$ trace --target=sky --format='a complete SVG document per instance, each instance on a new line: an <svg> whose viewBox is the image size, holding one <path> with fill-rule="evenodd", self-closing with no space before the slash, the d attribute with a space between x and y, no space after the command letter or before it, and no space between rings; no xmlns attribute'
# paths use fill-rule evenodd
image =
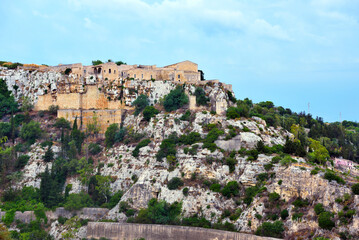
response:
<svg viewBox="0 0 359 240"><path fill-rule="evenodd" d="M54 65L80 62L89 66L92 60L120 60L130 64L144 64L162 66L185 60L195 61L204 72L206 79L217 79L232 85L236 97L240 99L249 98L255 102L266 101L273 101L275 105L290 108L295 112L308 111L315 117L319 116L330 122L344 120L359 121L359 0L215 0L64 0L60 1L38 0L7 1L0 6L1 23L0 52L0 60L16 62Z"/></svg>

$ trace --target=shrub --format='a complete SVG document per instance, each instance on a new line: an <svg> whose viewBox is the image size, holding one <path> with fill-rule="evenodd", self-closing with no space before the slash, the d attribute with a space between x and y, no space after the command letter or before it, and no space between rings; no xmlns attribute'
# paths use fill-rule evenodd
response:
<svg viewBox="0 0 359 240"><path fill-rule="evenodd" d="M66 120L66 119L62 117L63 118L57 118L55 124L53 125L57 128L62 129L70 129L70 122Z"/></svg>
<svg viewBox="0 0 359 240"><path fill-rule="evenodd" d="M93 206L93 204L92 200L88 194L82 192L78 194L69 194L68 198L67 198L65 203L64 206L65 209L71 211L75 210L79 210L85 207L89 207Z"/></svg>
<svg viewBox="0 0 359 240"><path fill-rule="evenodd" d="M15 165L15 168L18 170L22 169L28 162L28 161L30 158L30 156L26 155L22 155L18 157Z"/></svg>
<svg viewBox="0 0 359 240"><path fill-rule="evenodd" d="M180 118L180 120L185 121L189 121L190 119L191 113L188 109Z"/></svg>
<svg viewBox="0 0 359 240"><path fill-rule="evenodd" d="M345 181L340 177L335 174L336 173L330 172L329 171L324 174L324 179L326 179L330 181L334 181L333 180L340 184L345 184Z"/></svg>
<svg viewBox="0 0 359 240"><path fill-rule="evenodd" d="M256 178L258 178L256 179L262 182L265 181L269 179L268 173L262 173L258 174Z"/></svg>
<svg viewBox="0 0 359 240"><path fill-rule="evenodd" d="M220 131L218 128L214 127L209 131L209 132L203 142L203 148L208 148L212 153L217 147L215 143L214 143L218 138L219 136L223 134L223 131Z"/></svg>
<svg viewBox="0 0 359 240"><path fill-rule="evenodd" d="M237 164L237 160L233 158L229 157L227 158L226 159L226 165L230 166L229 167L229 172L231 173L235 171L235 165Z"/></svg>
<svg viewBox="0 0 359 240"><path fill-rule="evenodd" d="M305 213L294 213L292 216L292 220L295 221L299 221L297 220L301 219L304 214Z"/></svg>
<svg viewBox="0 0 359 240"><path fill-rule="evenodd" d="M324 229L331 230L335 225L334 220L333 222L332 217L334 217L333 213L329 212L321 212L318 218L318 223L320 227Z"/></svg>
<svg viewBox="0 0 359 240"><path fill-rule="evenodd" d="M162 161L163 158L169 156L173 156L175 157L177 152L176 147L177 139L178 138L173 135L173 137L170 136L169 138L163 140L160 146L160 150L157 152L156 157L157 161Z"/></svg>
<svg viewBox="0 0 359 240"><path fill-rule="evenodd" d="M135 110L134 115L136 116L140 113L149 105L149 101L147 96L143 94L141 94L141 95L137 97L137 99L132 103L132 106L136 107L135 108Z"/></svg>
<svg viewBox="0 0 359 240"><path fill-rule="evenodd" d="M269 200L270 202L274 202L280 199L280 195L278 193L274 192L272 193L270 193L269 196Z"/></svg>
<svg viewBox="0 0 359 240"><path fill-rule="evenodd" d="M210 186L210 190L214 192L220 192L221 190L221 185L217 183L215 183Z"/></svg>
<svg viewBox="0 0 359 240"><path fill-rule="evenodd" d="M323 204L319 203L315 205L314 210L316 214L317 215L319 215L326 210L324 208L323 205Z"/></svg>
<svg viewBox="0 0 359 240"><path fill-rule="evenodd" d="M183 182L180 178L176 177L173 178L169 181L168 181L167 185L168 189L173 190L175 190L182 186L183 186Z"/></svg>
<svg viewBox="0 0 359 240"><path fill-rule="evenodd" d="M181 225L187 226L198 227L207 228L211 228L211 222L207 220L203 217L200 218L196 215L194 215L194 216L182 219L182 223Z"/></svg>
<svg viewBox="0 0 359 240"><path fill-rule="evenodd" d="M91 155L96 155L101 152L102 149L100 145L96 143L90 143L88 147L88 149Z"/></svg>
<svg viewBox="0 0 359 240"><path fill-rule="evenodd" d="M180 108L184 105L188 103L189 100L183 89L181 87L177 87L177 88L173 90L166 96L165 97L164 102L163 104L166 111L168 112L176 110Z"/></svg>
<svg viewBox="0 0 359 240"><path fill-rule="evenodd" d="M281 157L277 156L276 156L272 158L271 163L274 164L279 163L281 159Z"/></svg>
<svg viewBox="0 0 359 240"><path fill-rule="evenodd" d="M155 224L178 224L179 222L179 217L181 213L182 204L177 202L170 204L164 201L158 201L158 200L154 198L149 201L147 209L141 209L138 214L134 221L138 223Z"/></svg>
<svg viewBox="0 0 359 240"><path fill-rule="evenodd" d="M289 216L288 210L286 209L285 209L281 211L280 216L281 214L281 219L284 220Z"/></svg>
<svg viewBox="0 0 359 240"><path fill-rule="evenodd" d="M53 115L56 115L58 110L59 110L59 106L57 105L50 105L48 109L49 113Z"/></svg>
<svg viewBox="0 0 359 240"><path fill-rule="evenodd" d="M273 168L273 164L269 163L270 164L265 164L264 167L265 170L268 171L272 169Z"/></svg>
<svg viewBox="0 0 359 240"><path fill-rule="evenodd" d="M118 130L119 129L118 124L114 123L110 125L107 129L105 133L105 143L108 148L112 147L115 142L115 139L116 133Z"/></svg>
<svg viewBox="0 0 359 240"><path fill-rule="evenodd" d="M224 185L224 187L221 191L222 195L227 197L230 198L232 196L238 196L239 194L239 185L237 181L230 181L230 183L229 181L225 187Z"/></svg>
<svg viewBox="0 0 359 240"><path fill-rule="evenodd" d="M143 111L143 116L146 121L149 122L151 118L158 114L160 111L155 108L152 106L146 106Z"/></svg>
<svg viewBox="0 0 359 240"><path fill-rule="evenodd" d="M32 120L28 123L23 125L20 132L20 136L26 141L27 141L31 144L33 144L36 140L36 139L40 138L42 134L42 130L40 127L40 123Z"/></svg>
<svg viewBox="0 0 359 240"><path fill-rule="evenodd" d="M207 97L206 96L205 92L202 88L198 87L197 87L194 94L196 97L196 105L199 106L207 106L208 102L209 102L209 98Z"/></svg>
<svg viewBox="0 0 359 240"><path fill-rule="evenodd" d="M145 139L141 141L136 147L133 151L132 154L132 156L137 157L138 157L140 148L147 146L151 141L150 139Z"/></svg>
<svg viewBox="0 0 359 240"><path fill-rule="evenodd" d="M184 196L188 196L189 190L186 186L182 191Z"/></svg>
<svg viewBox="0 0 359 240"><path fill-rule="evenodd" d="M309 205L309 204L308 200L304 200L300 198L298 198L291 204L298 208L305 207Z"/></svg>
<svg viewBox="0 0 359 240"><path fill-rule="evenodd" d="M359 183L355 183L357 184L354 184L351 188L354 195L359 195Z"/></svg>
<svg viewBox="0 0 359 240"><path fill-rule="evenodd" d="M258 228L256 232L256 235L263 236L271 237L275 237L282 238L283 236L284 229L283 224L284 223L280 221L276 221L273 223L269 222L265 222L260 226Z"/></svg>

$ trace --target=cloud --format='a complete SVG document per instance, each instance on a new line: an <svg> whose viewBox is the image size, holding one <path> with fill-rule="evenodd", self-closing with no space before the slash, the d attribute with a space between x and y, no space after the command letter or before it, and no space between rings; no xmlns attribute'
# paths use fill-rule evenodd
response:
<svg viewBox="0 0 359 240"><path fill-rule="evenodd" d="M335 21L342 22L346 24L354 25L357 24L357 20L355 17L338 12L332 11L320 11L319 14L319 16L327 18Z"/></svg>
<svg viewBox="0 0 359 240"><path fill-rule="evenodd" d="M251 28L251 30L259 35L266 36L281 40L289 41L293 41L293 39L278 25L272 25L266 21L262 19L256 19L252 25Z"/></svg>
<svg viewBox="0 0 359 240"><path fill-rule="evenodd" d="M84 24L85 28L89 29L93 29L94 28L94 24L93 23L89 18L85 17L84 19L85 23Z"/></svg>

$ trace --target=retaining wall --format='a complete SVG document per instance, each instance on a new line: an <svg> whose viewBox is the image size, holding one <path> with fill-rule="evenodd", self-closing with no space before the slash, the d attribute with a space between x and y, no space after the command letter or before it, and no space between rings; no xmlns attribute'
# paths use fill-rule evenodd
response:
<svg viewBox="0 0 359 240"><path fill-rule="evenodd" d="M99 239L102 237L113 240L131 240L143 238L147 240L189 240L193 239L198 240L269 240L274 238L261 237L253 235L241 233L223 231L210 229L198 228L194 227L176 226L161 225L139 224L106 223L104 222L88 222L87 236L88 240L92 238Z"/></svg>

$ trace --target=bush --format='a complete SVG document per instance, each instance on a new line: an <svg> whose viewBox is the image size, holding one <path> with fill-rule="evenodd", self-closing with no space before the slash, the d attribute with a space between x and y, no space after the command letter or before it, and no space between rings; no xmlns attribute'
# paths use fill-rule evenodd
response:
<svg viewBox="0 0 359 240"><path fill-rule="evenodd" d="M272 193L270 193L269 196L269 200L270 202L274 202L280 199L280 195L278 193L274 192Z"/></svg>
<svg viewBox="0 0 359 240"><path fill-rule="evenodd" d="M283 224L284 223L280 221L276 221L273 223L269 222L265 222L260 226L258 228L256 232L256 235L262 236L273 237L282 238L283 236L284 229Z"/></svg>
<svg viewBox="0 0 359 240"><path fill-rule="evenodd" d="M359 195L359 183L355 183L357 184L354 184L351 188L354 195Z"/></svg>
<svg viewBox="0 0 359 240"><path fill-rule="evenodd" d="M265 170L268 171L272 169L273 168L273 164L271 163L267 164L265 164L264 167Z"/></svg>
<svg viewBox="0 0 359 240"><path fill-rule="evenodd" d="M180 120L185 121L189 121L190 119L191 113L188 109L180 118Z"/></svg>
<svg viewBox="0 0 359 240"><path fill-rule="evenodd" d="M331 219L334 217L333 213L329 212L321 212L318 218L318 223L320 227L324 229L331 230L335 225L334 221Z"/></svg>
<svg viewBox="0 0 359 240"><path fill-rule="evenodd" d="M220 192L221 190L221 185L217 183L215 183L210 186L210 190L214 192Z"/></svg>
<svg viewBox="0 0 359 240"><path fill-rule="evenodd" d="M221 191L222 195L227 197L230 198L232 196L238 196L239 194L239 185L237 181L230 181L230 183L229 181L225 187L224 185L224 187Z"/></svg>
<svg viewBox="0 0 359 240"><path fill-rule="evenodd" d="M183 89L181 87L177 87L177 88L173 90L166 96L165 97L164 102L163 104L166 111L168 112L176 110L180 108L184 105L188 103L189 100Z"/></svg>
<svg viewBox="0 0 359 240"><path fill-rule="evenodd" d="M102 149L100 145L96 143L90 143L88 147L88 149L91 155L96 155L101 152Z"/></svg>
<svg viewBox="0 0 359 240"><path fill-rule="evenodd" d="M317 216L318 215L319 215L323 212L325 212L325 210L323 206L323 204L319 203L315 205L314 210Z"/></svg>
<svg viewBox="0 0 359 240"><path fill-rule="evenodd" d="M134 221L138 223L153 224L179 224L179 217L181 213L182 204L177 202L170 204L164 201L158 201L158 200L154 198L149 201L147 209L141 209L138 214Z"/></svg>
<svg viewBox="0 0 359 240"><path fill-rule="evenodd" d="M291 204L298 208L305 207L309 205L309 204L308 200L304 200L300 198L298 198Z"/></svg>
<svg viewBox="0 0 359 240"><path fill-rule="evenodd" d="M227 158L226 159L226 165L230 166L229 167L229 172L231 173L235 171L235 165L237 164L237 160L233 158L229 157Z"/></svg>
<svg viewBox="0 0 359 240"><path fill-rule="evenodd" d="M334 181L333 180L340 184L345 184L345 181L340 177L335 174L336 173L330 172L329 171L324 174L324 179L326 179L330 181Z"/></svg>
<svg viewBox="0 0 359 240"><path fill-rule="evenodd" d="M169 190L175 190L182 186L183 186L183 182L180 178L176 177L172 178L169 182L168 180L167 186Z"/></svg>
<svg viewBox="0 0 359 240"><path fill-rule="evenodd" d="M136 147L133 151L132 154L132 156L137 157L138 157L140 148L147 146L151 141L150 139L145 139L141 141Z"/></svg>
<svg viewBox="0 0 359 240"><path fill-rule="evenodd" d="M191 145L202 140L201 137L201 135L197 132L192 132L187 135L182 135L179 140L182 143L186 145Z"/></svg>
<svg viewBox="0 0 359 240"><path fill-rule="evenodd" d="M105 143L108 148L112 147L115 142L115 137L118 130L119 129L118 124L114 123L110 125L107 129L105 133Z"/></svg>
<svg viewBox="0 0 359 240"><path fill-rule="evenodd" d="M49 106L48 110L50 114L55 115L56 115L58 110L59 110L59 106L57 105L53 105Z"/></svg>
<svg viewBox="0 0 359 240"><path fill-rule="evenodd" d="M196 97L196 105L199 106L207 106L209 101L209 100L208 96L207 98L205 92L202 88L198 87L197 87L194 94Z"/></svg>
<svg viewBox="0 0 359 240"><path fill-rule="evenodd" d="M207 220L203 217L200 218L196 215L194 215L194 216L182 219L182 223L181 225L185 226L198 227L207 228L211 228L211 222Z"/></svg>
<svg viewBox="0 0 359 240"><path fill-rule="evenodd" d="M286 209L285 209L281 211L280 216L281 214L281 219L284 220L289 216L288 210Z"/></svg>
<svg viewBox="0 0 359 240"><path fill-rule="evenodd" d="M22 169L27 164L29 159L30 159L30 156L26 155L22 155L18 157L15 165L15 168L18 170Z"/></svg>
<svg viewBox="0 0 359 240"><path fill-rule="evenodd" d="M20 132L20 136L26 141L27 141L31 144L33 144L36 140L36 139L40 138L42 134L42 130L40 127L40 123L32 120L28 123L23 125Z"/></svg>
<svg viewBox="0 0 359 240"><path fill-rule="evenodd" d="M186 186L182 191L184 196L188 196L189 190Z"/></svg>
<svg viewBox="0 0 359 240"><path fill-rule="evenodd" d="M147 96L143 94L141 94L141 95L137 97L137 99L132 103L132 107L133 106L135 107L135 111L134 115L136 116L141 112L149 105L149 101Z"/></svg>
<svg viewBox="0 0 359 240"><path fill-rule="evenodd" d="M51 146L48 146L47 150L44 155L43 158L44 161L47 162L51 162L54 158L54 154L51 148Z"/></svg>
<svg viewBox="0 0 359 240"><path fill-rule="evenodd" d="M78 194L69 194L68 198L67 198L65 203L64 206L65 209L71 211L75 210L79 210L85 207L90 207L94 205L92 200L88 194L82 192Z"/></svg>
<svg viewBox="0 0 359 240"><path fill-rule="evenodd" d="M53 125L57 128L62 129L69 129L71 128L70 123L70 122L66 120L66 119L62 117L63 118L57 118L55 124Z"/></svg>
<svg viewBox="0 0 359 240"><path fill-rule="evenodd" d="M156 157L157 161L162 161L163 158L169 156L173 156L175 157L177 152L176 148L177 138L175 137L171 137L171 136L168 138L163 140L160 146L160 150L157 152Z"/></svg>
<svg viewBox="0 0 359 240"><path fill-rule="evenodd" d="M155 108L152 106L146 106L143 111L143 116L146 121L149 122L151 118L158 114L160 111Z"/></svg>

